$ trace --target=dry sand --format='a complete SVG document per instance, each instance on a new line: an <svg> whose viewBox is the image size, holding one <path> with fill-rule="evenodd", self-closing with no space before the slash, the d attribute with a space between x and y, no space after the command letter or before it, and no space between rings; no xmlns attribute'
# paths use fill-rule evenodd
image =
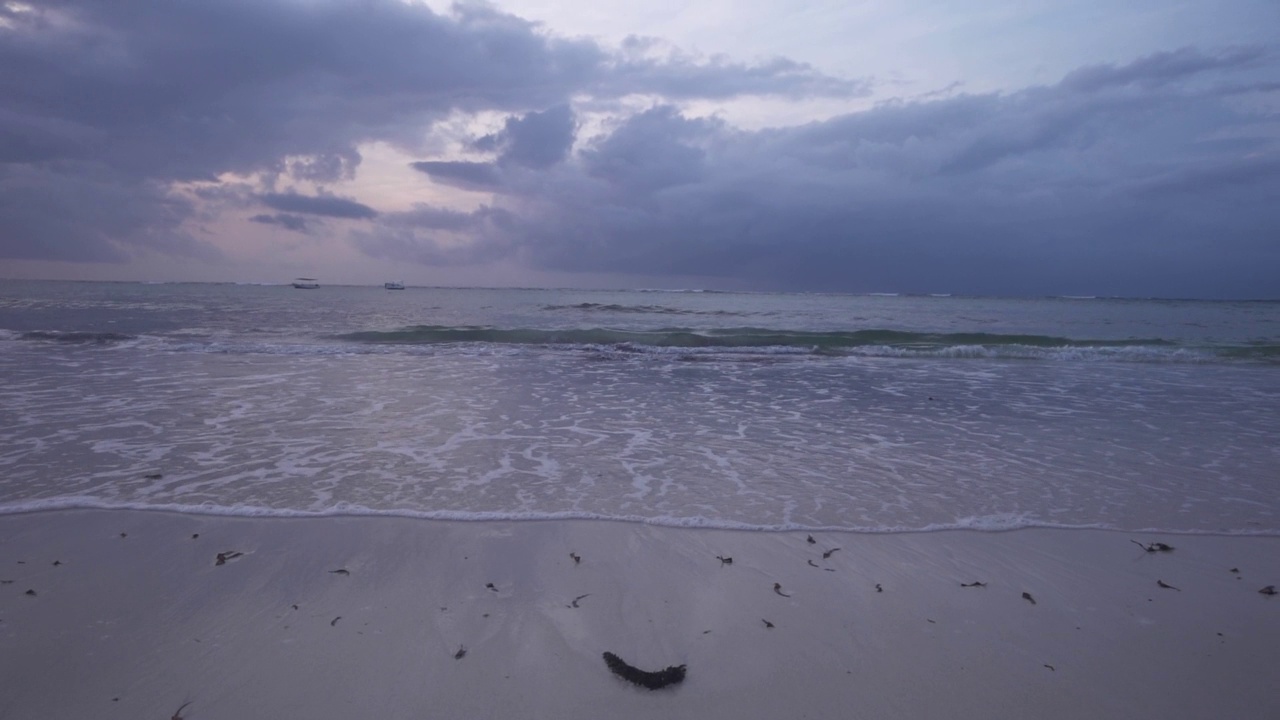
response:
<svg viewBox="0 0 1280 720"><path fill-rule="evenodd" d="M873 535L838 533L775 533L682 529L609 522L446 522L388 518L250 519L123 511L59 511L0 516L0 719L169 718L186 701L186 720L258 718L1036 718L1277 718L1280 710L1280 598L1261 595L1260 587L1280 584L1280 537L1145 536L1087 529ZM687 664L684 683L652 692L611 675L601 656L606 650L645 670ZM1168 542L1173 552L1145 553L1130 540ZM215 555L230 550L245 553L219 566Z"/></svg>

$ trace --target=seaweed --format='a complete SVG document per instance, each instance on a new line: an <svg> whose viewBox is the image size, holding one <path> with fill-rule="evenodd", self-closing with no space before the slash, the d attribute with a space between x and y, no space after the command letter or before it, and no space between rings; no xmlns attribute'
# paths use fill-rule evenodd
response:
<svg viewBox="0 0 1280 720"><path fill-rule="evenodd" d="M655 672L644 671L630 665L614 654L606 651L603 655L604 660L609 669L616 675L630 682L650 690L654 690L682 682L685 678L686 672L686 665L671 666Z"/></svg>

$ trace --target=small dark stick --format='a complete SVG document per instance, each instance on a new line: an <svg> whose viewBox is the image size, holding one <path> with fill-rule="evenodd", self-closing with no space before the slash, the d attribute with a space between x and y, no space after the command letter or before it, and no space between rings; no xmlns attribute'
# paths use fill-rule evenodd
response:
<svg viewBox="0 0 1280 720"><path fill-rule="evenodd" d="M811 567L817 568L819 567L815 562L810 559L808 560L807 561L808 565L813 566Z"/></svg>
<svg viewBox="0 0 1280 720"><path fill-rule="evenodd" d="M768 629L772 629L776 626L772 623L766 619L762 619L762 621L766 627Z"/></svg>
<svg viewBox="0 0 1280 720"><path fill-rule="evenodd" d="M1173 586L1166 583L1161 580L1157 580L1158 586L1165 589L1169 589L1180 590L1179 588Z"/></svg>
<svg viewBox="0 0 1280 720"><path fill-rule="evenodd" d="M341 568L329 571L330 574L334 574L346 576L350 575L350 572L344 568Z"/></svg>
<svg viewBox="0 0 1280 720"><path fill-rule="evenodd" d="M453 656L455 660L462 659L467 653L464 645L460 645L459 649L455 653Z"/></svg>
<svg viewBox="0 0 1280 720"><path fill-rule="evenodd" d="M1036 601L1029 592L1022 592L1022 598L1028 601L1033 605L1037 604Z"/></svg>
<svg viewBox="0 0 1280 720"><path fill-rule="evenodd" d="M986 583L979 581L975 581L970 583L961 583L960 586L965 588L974 587L986 587Z"/></svg>
<svg viewBox="0 0 1280 720"><path fill-rule="evenodd" d="M498 592L498 590L494 584L490 582L491 583L486 583L486 588L494 592Z"/></svg>
<svg viewBox="0 0 1280 720"><path fill-rule="evenodd" d="M150 474L145 474L143 479L153 480L160 479L164 476L160 473L152 473Z"/></svg>
<svg viewBox="0 0 1280 720"><path fill-rule="evenodd" d="M725 565L732 564L734 558L730 557L721 556L717 555L716 558L721 562L722 566Z"/></svg>
<svg viewBox="0 0 1280 720"><path fill-rule="evenodd" d="M331 622L331 627L336 626L337 622L341 619L342 616L336 616Z"/></svg>
<svg viewBox="0 0 1280 720"><path fill-rule="evenodd" d="M775 583L773 588L775 593L783 597L791 597L790 595L785 593L782 591L780 583Z"/></svg>
<svg viewBox="0 0 1280 720"><path fill-rule="evenodd" d="M616 655L610 652L603 652L603 658L611 672L628 681L651 690L659 689L674 684L682 682L686 674L686 665L670 666L662 670L654 672L643 671L628 664Z"/></svg>
<svg viewBox="0 0 1280 720"><path fill-rule="evenodd" d="M823 559L828 559L835 552L840 551L838 550L842 549L837 547L830 550L826 551L822 554Z"/></svg>
<svg viewBox="0 0 1280 720"><path fill-rule="evenodd" d="M190 705L192 701L187 701L180 706L175 712L172 716L170 720L183 720L181 713L183 709Z"/></svg>
<svg viewBox="0 0 1280 720"><path fill-rule="evenodd" d="M571 602L570 608L579 608L579 601L585 598L590 596L590 594L584 594L577 597Z"/></svg>

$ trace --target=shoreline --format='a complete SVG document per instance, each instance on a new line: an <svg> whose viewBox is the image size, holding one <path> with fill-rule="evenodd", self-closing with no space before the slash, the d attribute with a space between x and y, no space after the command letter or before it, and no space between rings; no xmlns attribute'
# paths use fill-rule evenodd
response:
<svg viewBox="0 0 1280 720"><path fill-rule="evenodd" d="M101 506L76 503L63 504L55 499L51 504L26 507L0 506L0 517L77 512L109 512L155 514L247 520L282 521L298 520L351 519L476 524L493 523L593 522L649 526L664 529L774 534L823 533L854 536L923 535L938 533L962 533L997 534L1027 531L1078 531L1126 534L1133 536L1158 536L1280 538L1280 529L1242 530L1166 529L1147 528L1132 530L1089 524L1031 524L1012 526L941 525L918 528L852 528L832 526L786 525L756 525L734 521L718 521L660 517L618 516L572 511L523 516L488 511L471 513L463 511L385 511L380 510L317 512L291 510L255 509L250 512L211 509L198 506L148 505Z"/></svg>
<svg viewBox="0 0 1280 720"><path fill-rule="evenodd" d="M1280 599L1256 591L1280 583L1280 537L1078 529L940 530L906 532L768 531L677 527L612 520L445 520L382 516L250 517L157 510L56 509L0 515L0 581L0 634L0 717L168 717L185 701L188 720L248 717L607 717L742 718L815 717L1262 718L1280 715L1272 685L1280 651ZM610 673L601 655L607 651L646 671L687 664L686 681L654 692L634 687ZM1174 551L1147 553L1129 541L1169 541ZM217 554L242 553L216 565Z"/></svg>

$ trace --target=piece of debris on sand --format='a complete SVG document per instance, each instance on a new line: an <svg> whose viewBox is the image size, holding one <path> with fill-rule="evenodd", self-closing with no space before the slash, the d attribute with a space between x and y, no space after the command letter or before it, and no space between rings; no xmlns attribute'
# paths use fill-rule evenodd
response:
<svg viewBox="0 0 1280 720"><path fill-rule="evenodd" d="M229 561L237 558L243 556L244 553L237 551L227 551L216 554L215 565L220 566L225 564Z"/></svg>
<svg viewBox="0 0 1280 720"><path fill-rule="evenodd" d="M650 690L654 690L682 682L685 678L686 672L686 665L671 666L655 672L644 671L630 665L614 654L606 651L603 655L604 660L609 669L616 675L628 681L646 688Z"/></svg>
<svg viewBox="0 0 1280 720"><path fill-rule="evenodd" d="M1135 540L1130 541L1140 546L1148 553L1161 552L1169 552L1174 550L1174 547L1161 542L1153 542L1149 544L1144 544Z"/></svg>

